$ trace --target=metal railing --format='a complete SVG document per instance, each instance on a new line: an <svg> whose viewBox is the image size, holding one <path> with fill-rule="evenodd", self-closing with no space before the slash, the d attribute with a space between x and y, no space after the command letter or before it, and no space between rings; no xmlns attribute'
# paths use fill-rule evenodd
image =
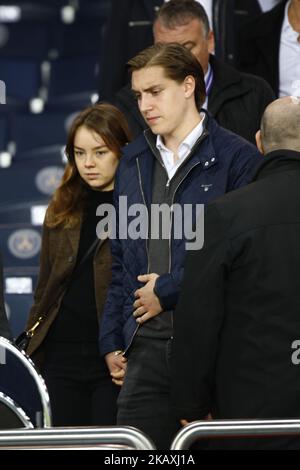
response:
<svg viewBox="0 0 300 470"><path fill-rule="evenodd" d="M0 336L0 351L1 361L5 360L6 350L12 353L22 364L29 373L33 379L37 387L41 401L43 413L42 414L42 427L51 427L51 413L49 395L44 381L37 371L33 363L27 355L24 352L20 350L8 340Z"/></svg>
<svg viewBox="0 0 300 470"><path fill-rule="evenodd" d="M188 449L197 439L233 437L253 437L293 435L300 435L300 420L294 420L232 420L196 421L189 424L180 430L175 437L171 445L171 450L183 450Z"/></svg>
<svg viewBox="0 0 300 470"><path fill-rule="evenodd" d="M156 450L154 443L142 432L132 427L122 426L109 426L111 427L91 428L55 428L33 429L25 429L0 431L0 449L16 448L29 449L58 449L66 448L74 450L82 449L113 450Z"/></svg>
<svg viewBox="0 0 300 470"><path fill-rule="evenodd" d="M15 416L25 428L33 428L33 424L31 423L30 418L29 418L21 407L19 407L17 403L9 397L1 392L0 393L0 404L1 404L8 408ZM1 414L1 410L0 408L0 412ZM1 419L0 417L0 421L1 423Z"/></svg>

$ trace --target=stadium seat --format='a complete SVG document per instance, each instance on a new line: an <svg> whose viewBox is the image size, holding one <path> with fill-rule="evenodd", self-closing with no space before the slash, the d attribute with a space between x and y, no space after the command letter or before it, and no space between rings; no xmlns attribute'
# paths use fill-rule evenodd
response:
<svg viewBox="0 0 300 470"><path fill-rule="evenodd" d="M83 93L88 94L96 93L97 87L97 67L98 59L93 57L82 57L78 58L59 59L52 62L51 67L49 89L48 99L50 104L56 100L65 100L77 94L82 95Z"/></svg>
<svg viewBox="0 0 300 470"><path fill-rule="evenodd" d="M110 0L79 0L79 8L76 17L81 20L88 19L93 19L103 23L106 21L109 15L111 3Z"/></svg>
<svg viewBox="0 0 300 470"><path fill-rule="evenodd" d="M7 203L0 203L0 225L15 224L21 224L42 225L44 218L45 213L48 203L48 198L44 197L43 199L39 200L27 200L9 204Z"/></svg>
<svg viewBox="0 0 300 470"><path fill-rule="evenodd" d="M42 4L45 5L49 5L49 1L51 2L51 5L58 7L66 6L66 5L70 4L69 0L9 0L5 0L5 5L18 5L23 6L24 4L31 5L38 5Z"/></svg>
<svg viewBox="0 0 300 470"><path fill-rule="evenodd" d="M6 311L13 337L16 338L25 329L30 309L33 304L33 295L37 280L38 268L8 268L4 270L4 294Z"/></svg>
<svg viewBox="0 0 300 470"><path fill-rule="evenodd" d="M10 24L0 23L0 58L19 59L46 59L48 56L48 51L50 46L49 39L49 29L40 23L32 22L25 23L14 23ZM2 75L2 66L1 68L1 77ZM3 65L5 67L5 61Z"/></svg>
<svg viewBox="0 0 300 470"><path fill-rule="evenodd" d="M6 151L7 150L8 138L8 120L6 116L1 116L0 114L0 152Z"/></svg>
<svg viewBox="0 0 300 470"><path fill-rule="evenodd" d="M54 58L87 57L93 56L98 57L101 46L102 34L102 22L96 19L92 21L76 21L71 24L57 25L53 33L52 48L56 50L56 54ZM70 77L75 78L70 73Z"/></svg>
<svg viewBox="0 0 300 470"><path fill-rule="evenodd" d="M14 224L9 224L7 225L2 225L0 232L0 244L3 262L4 267L35 267L39 266L39 261L41 245L41 227L37 226Z"/></svg>
<svg viewBox="0 0 300 470"><path fill-rule="evenodd" d="M31 151L34 149L44 148L48 147L50 151L52 146L61 146L65 145L67 136L68 122L69 112L45 112L40 114L24 113L17 113L12 117L11 132L12 139L16 144L16 152L23 154Z"/></svg>
<svg viewBox="0 0 300 470"><path fill-rule="evenodd" d="M26 158L14 161L9 168L5 168L0 169L0 198L1 204L17 203L22 201L37 200L43 199L48 200L60 183L64 170L64 165L61 163L53 163L53 160L49 160L36 158L32 159Z"/></svg>
<svg viewBox="0 0 300 470"><path fill-rule="evenodd" d="M27 59L12 59L0 57L0 69L1 79L6 83L6 95L21 101L28 100L39 95L41 84L41 65L39 60Z"/></svg>

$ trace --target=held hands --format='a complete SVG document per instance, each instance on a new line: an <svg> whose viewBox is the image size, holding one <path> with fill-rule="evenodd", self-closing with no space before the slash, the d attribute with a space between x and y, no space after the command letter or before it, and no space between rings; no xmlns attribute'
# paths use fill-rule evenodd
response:
<svg viewBox="0 0 300 470"><path fill-rule="evenodd" d="M116 384L117 385L122 386L123 384L124 379L126 371L127 363L127 359L122 355L120 351L116 351L114 352L109 353L105 356L105 360L109 370L112 378L112 382Z"/></svg>
<svg viewBox="0 0 300 470"><path fill-rule="evenodd" d="M154 293L153 288L154 290L155 283L159 275L154 273L138 276L138 281L145 283L145 286L135 291L135 296L136 300L133 305L135 309L133 315L136 319L137 323L141 324L145 322L151 318L159 314L162 310L158 297Z"/></svg>
<svg viewBox="0 0 300 470"><path fill-rule="evenodd" d="M211 413L210 413L203 419L206 421L212 421L213 419ZM181 419L180 422L182 426L185 426L189 424L189 422L187 420Z"/></svg>

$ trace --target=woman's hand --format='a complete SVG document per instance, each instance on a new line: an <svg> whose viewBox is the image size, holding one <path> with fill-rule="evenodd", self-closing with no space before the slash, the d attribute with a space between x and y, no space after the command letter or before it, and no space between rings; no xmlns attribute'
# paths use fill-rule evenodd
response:
<svg viewBox="0 0 300 470"><path fill-rule="evenodd" d="M105 360L111 376L112 378L112 382L119 386L122 386L123 384L124 379L126 371L127 363L127 359L122 355L122 351L116 351L109 353L105 356Z"/></svg>

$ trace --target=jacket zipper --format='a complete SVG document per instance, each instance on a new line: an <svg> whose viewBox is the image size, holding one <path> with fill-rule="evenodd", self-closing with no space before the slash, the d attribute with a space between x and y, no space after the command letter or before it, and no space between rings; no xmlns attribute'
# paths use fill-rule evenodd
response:
<svg viewBox="0 0 300 470"><path fill-rule="evenodd" d="M171 237L173 217L172 213L174 212L172 208L171 219L169 237L169 274L171 271L172 260L171 245ZM144 193L142 185L142 181L139 162L138 157L136 159L138 170L139 183L142 196L145 207L147 207ZM200 164L198 161L188 172L185 176L180 182L176 188L173 195L171 208L173 206L175 196L178 189L183 182L194 168ZM124 351L122 356L126 356L136 334L141 324L138 324L132 336L128 345ZM149 254L148 241L146 241L146 249L148 265L147 266L147 272L149 275ZM174 315L172 311L171 319L172 331L174 328ZM199 139L199 143L206 137L207 133L204 132L200 141ZM165 187L169 188L170 182L169 178ZM192 156L190 154L189 158ZM173 339L173 336L170 338Z"/></svg>
<svg viewBox="0 0 300 470"><path fill-rule="evenodd" d="M139 183L142 196L144 204L148 211L148 209L146 203L146 201L142 185L142 181L140 169L138 157L136 159L138 169ZM149 274L149 249L148 245L149 233L148 234L148 238L145 242L146 246L147 260L147 274ZM149 216L148 214L148 218L149 220Z"/></svg>
<svg viewBox="0 0 300 470"><path fill-rule="evenodd" d="M142 181L138 156L136 159L137 164L138 172L139 183L143 201L146 208L147 208L146 201L142 185ZM138 323L133 333L128 345L124 351L122 356L126 357L129 350L132 344L134 338L140 326ZM146 246L147 260L147 274L149 274L149 253L148 240L145 241Z"/></svg>
<svg viewBox="0 0 300 470"><path fill-rule="evenodd" d="M177 191L180 186L186 179L190 173L194 168L200 164L200 162L198 162L194 165L193 165L185 176L179 183L174 192L172 200L171 209L171 219L169 237L169 273L171 272L172 260L171 240L171 236L173 223L173 206L175 198ZM172 330L174 330L174 314L172 309L171 320ZM167 186L171 183L168 181ZM170 338L173 339L173 336Z"/></svg>

